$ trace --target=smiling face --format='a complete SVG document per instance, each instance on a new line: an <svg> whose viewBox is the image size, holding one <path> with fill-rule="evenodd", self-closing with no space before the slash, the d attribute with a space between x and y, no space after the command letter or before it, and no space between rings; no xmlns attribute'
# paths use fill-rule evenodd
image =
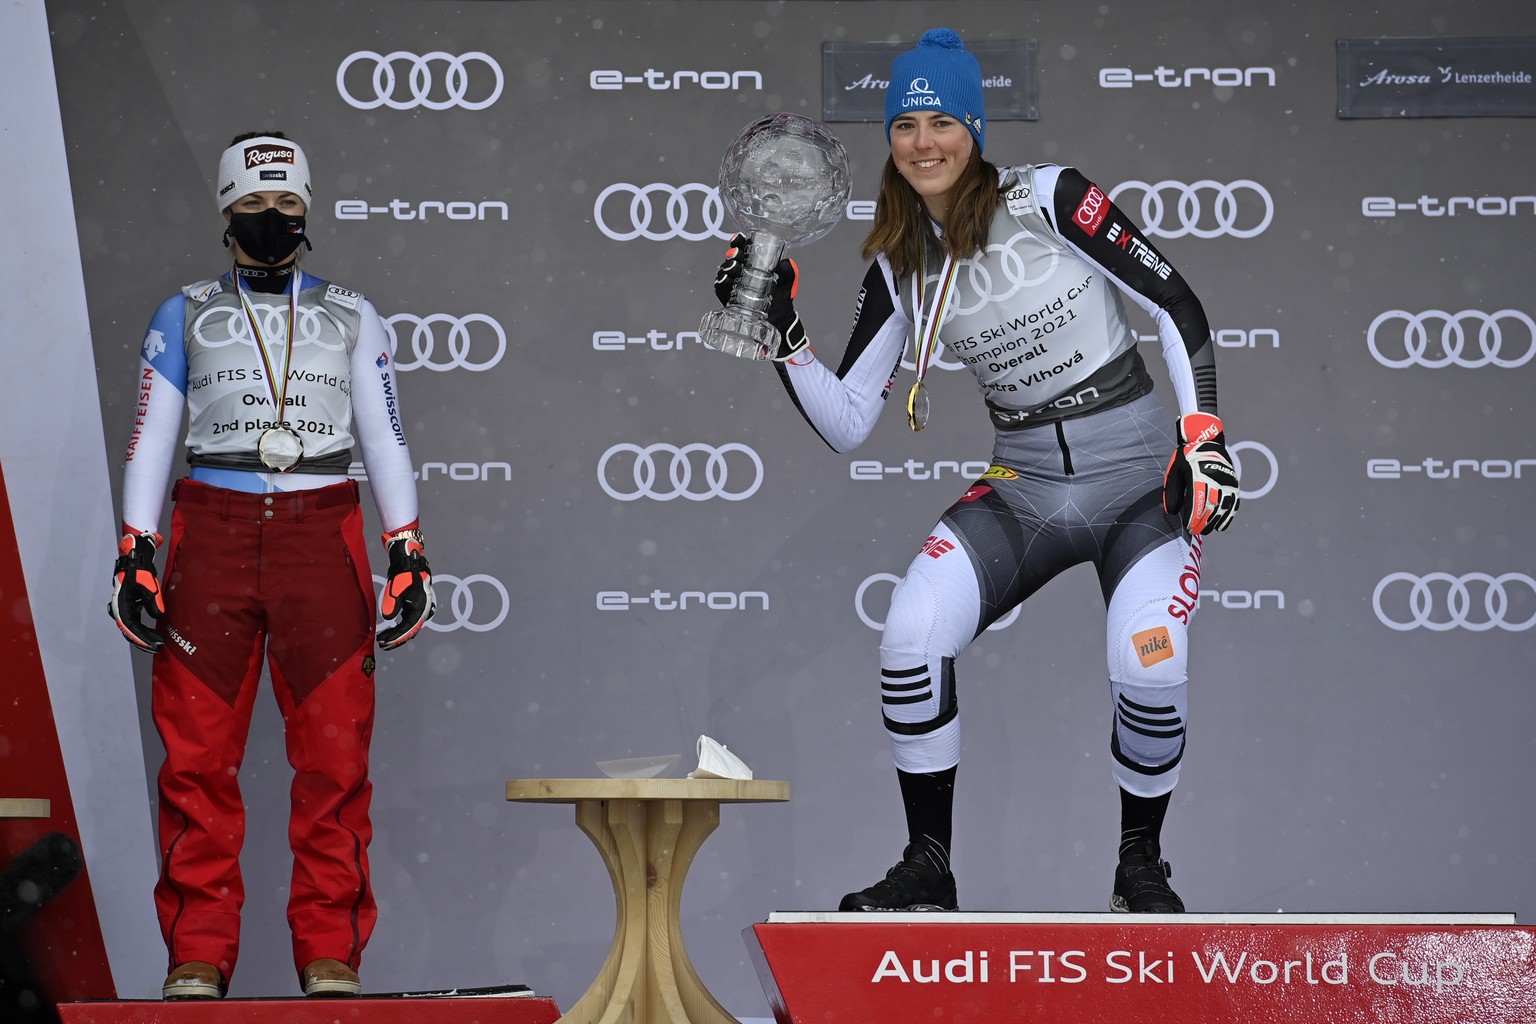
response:
<svg viewBox="0 0 1536 1024"><path fill-rule="evenodd" d="M890 129L891 154L897 170L920 197L930 216L942 223L948 208L953 189L968 164L975 146L975 139L965 125L950 115L936 110L901 114L892 121Z"/></svg>

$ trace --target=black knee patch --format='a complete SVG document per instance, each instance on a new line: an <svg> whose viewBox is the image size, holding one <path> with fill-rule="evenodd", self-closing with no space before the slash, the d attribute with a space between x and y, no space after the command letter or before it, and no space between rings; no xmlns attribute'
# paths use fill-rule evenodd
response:
<svg viewBox="0 0 1536 1024"><path fill-rule="evenodd" d="M958 713L952 658L942 658L940 678L935 680L927 665L922 665L907 669L881 669L882 716L886 730L899 735L921 735L935 731L954 719ZM910 721L910 714L903 715L900 709L910 709L915 705L927 705L935 709L931 716L921 721ZM893 712L901 717L893 720Z"/></svg>

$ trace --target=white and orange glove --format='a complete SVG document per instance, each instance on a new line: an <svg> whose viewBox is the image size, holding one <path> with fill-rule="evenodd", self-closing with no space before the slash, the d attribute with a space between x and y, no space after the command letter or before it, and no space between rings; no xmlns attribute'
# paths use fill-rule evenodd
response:
<svg viewBox="0 0 1536 1024"><path fill-rule="evenodd" d="M384 650L392 650L406 643L417 635L434 614L435 604L431 583L431 571L424 554L422 533L417 528L407 528L382 536L390 560L380 607L381 615L386 619L399 618L399 622L379 632L376 637L379 647Z"/></svg>
<svg viewBox="0 0 1536 1024"><path fill-rule="evenodd" d="M119 544L119 555L113 566L113 588L108 608L109 613L127 640L136 648L153 653L164 647L166 637L143 622L143 613L147 612L153 618L159 621L165 614L162 592L154 564L155 552L163 542L161 534L139 532L125 526L125 533Z"/></svg>
<svg viewBox="0 0 1536 1024"><path fill-rule="evenodd" d="M1165 473L1163 503L1166 513L1178 516L1192 535L1198 536L1227 529L1240 503L1238 476L1226 447L1222 422L1216 415L1196 412L1180 417L1177 423L1178 446L1170 459Z"/></svg>

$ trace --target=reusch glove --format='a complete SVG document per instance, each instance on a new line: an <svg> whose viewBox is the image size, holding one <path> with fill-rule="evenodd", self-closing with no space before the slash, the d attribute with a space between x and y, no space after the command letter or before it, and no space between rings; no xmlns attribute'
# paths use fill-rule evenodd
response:
<svg viewBox="0 0 1536 1024"><path fill-rule="evenodd" d="M118 557L113 567L113 591L108 607L109 613L127 640L138 649L153 653L165 647L165 636L142 622L142 614L147 611L152 618L159 620L165 615L162 593L154 563L155 552L164 540L159 533L137 533L130 529L120 540Z"/></svg>
<svg viewBox="0 0 1536 1024"><path fill-rule="evenodd" d="M783 257L775 266L774 279L767 316L769 321L780 333L781 341L771 360L784 361L809 345L809 339L793 305L798 289L798 267L794 260ZM716 295L722 306L728 305L748 259L751 243L750 237L738 233L731 238L727 252L718 269L715 284Z"/></svg>
<svg viewBox="0 0 1536 1024"><path fill-rule="evenodd" d="M422 532L415 529L405 529L383 536L389 559L389 566L380 608L382 616L386 619L400 618L398 623L379 632L376 639L382 650L392 650L413 639L433 616L435 608L430 568L424 556Z"/></svg>
<svg viewBox="0 0 1536 1024"><path fill-rule="evenodd" d="M1177 425L1178 447L1172 455L1165 473L1163 503L1166 512L1179 517L1191 534L1197 536L1226 529L1240 504L1238 476L1225 445L1223 426L1219 418L1208 413L1191 413L1179 418Z"/></svg>

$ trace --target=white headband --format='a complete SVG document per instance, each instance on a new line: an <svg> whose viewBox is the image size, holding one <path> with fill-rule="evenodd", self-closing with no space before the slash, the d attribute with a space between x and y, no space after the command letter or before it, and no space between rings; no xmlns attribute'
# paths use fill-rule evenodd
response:
<svg viewBox="0 0 1536 1024"><path fill-rule="evenodd" d="M290 140L269 136L259 136L232 145L221 155L216 183L216 201L221 212L246 195L267 191L290 192L302 197L307 210L312 204L312 190L307 160L301 148Z"/></svg>

